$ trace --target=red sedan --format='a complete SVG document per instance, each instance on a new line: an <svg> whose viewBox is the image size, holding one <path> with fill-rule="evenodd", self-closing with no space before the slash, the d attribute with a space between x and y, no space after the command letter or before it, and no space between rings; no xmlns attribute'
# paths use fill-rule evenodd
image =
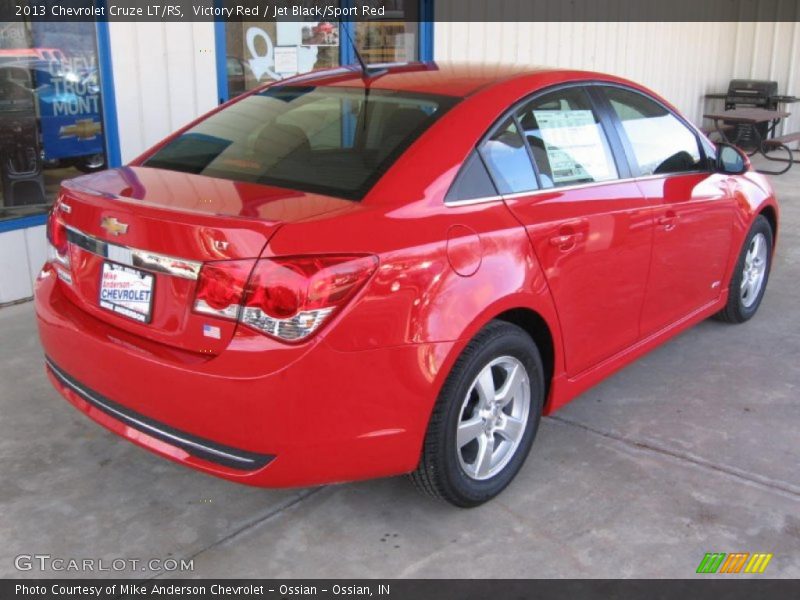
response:
<svg viewBox="0 0 800 600"><path fill-rule="evenodd" d="M637 84L602 74L560 70L521 70L429 64L398 67L365 75L348 67L294 78L242 96L194 122L126 166L66 182L48 220L51 255L36 283L36 311L50 379L71 403L110 430L167 458L233 481L261 486L300 486L409 473L422 490L460 506L475 506L497 495L519 471L532 445L540 420L591 386L688 327L712 315L742 323L757 311L767 284L777 231L778 208L770 185L734 146L714 146L667 102Z"/></svg>

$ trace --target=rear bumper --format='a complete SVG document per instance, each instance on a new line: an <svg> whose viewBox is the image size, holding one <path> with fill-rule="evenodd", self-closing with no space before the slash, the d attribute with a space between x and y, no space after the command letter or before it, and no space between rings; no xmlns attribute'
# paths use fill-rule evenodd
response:
<svg viewBox="0 0 800 600"><path fill-rule="evenodd" d="M264 467L274 458L273 456L248 452L222 445L215 442L192 435L151 419L100 395L74 379L53 363L50 359L46 358L47 372L53 383L71 402L86 412L101 417L94 410L101 412L112 421L117 421L121 427L128 427L154 439L181 450L187 454L206 461L241 471L253 471Z"/></svg>
<svg viewBox="0 0 800 600"><path fill-rule="evenodd" d="M38 325L50 379L63 396L84 413L117 434L164 457L214 475L246 484L269 487L301 486L401 474L415 469L430 414L438 389L440 367L454 345L450 342L401 346L360 352L342 352L332 349L319 337L302 346L286 346L246 331L238 332L226 350L214 357L186 353L130 335L82 311L68 299L48 266L36 283L35 300Z"/></svg>

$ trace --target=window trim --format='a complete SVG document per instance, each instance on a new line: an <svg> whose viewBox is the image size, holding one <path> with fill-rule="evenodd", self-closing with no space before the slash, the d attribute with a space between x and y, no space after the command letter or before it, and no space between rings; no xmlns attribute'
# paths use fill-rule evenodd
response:
<svg viewBox="0 0 800 600"><path fill-rule="evenodd" d="M514 116L521 107L539 97L552 92L573 87L584 87L601 123L605 124L604 128L618 171L618 179L559 187L546 188L510 194L499 193L495 196L459 201L442 200L444 205L450 207L466 206L520 197L565 191L614 183L626 183L702 173L713 172L712 166L715 155L695 126L681 115L650 94L624 84L600 80L588 80L554 84L531 93L511 104L489 127L468 152L464 160L498 129L509 116ZM706 164L707 170L699 170L650 175L642 175L638 163L632 153L627 136L620 132L621 122L600 87L614 87L637 93L655 102L675 117L692 132L698 142L701 158ZM532 164L538 180L538 167L530 154ZM461 172L460 168L450 187L454 184ZM625 167L626 176L622 176L621 166ZM491 171L487 169L492 179Z"/></svg>
<svg viewBox="0 0 800 600"><path fill-rule="evenodd" d="M610 82L593 84L593 95L597 95L597 102L605 107L609 120L619 137L633 176L639 178L649 178L712 172L711 163L707 149L696 129L689 121L653 96L640 90L625 85ZM603 88L614 88L637 94L659 106L672 116L680 123L694 136L700 156L701 168L670 173L652 174L644 174L636 158L633 147L624 129L623 123L614 109Z"/></svg>
<svg viewBox="0 0 800 600"><path fill-rule="evenodd" d="M464 161L476 150L480 156L479 147L488 139L510 118L515 124L527 150L539 188L534 190L504 194L498 192L498 196L460 201L447 201L445 198L461 173L461 167L443 197L443 204L447 206L460 206L500 200L508 198L584 187L626 181L634 179L629 160L616 131L605 112L604 106L598 104L590 90L592 86L606 83L598 80L587 80L560 83L545 87L535 91L514 102L501 113L478 139L466 155ZM601 182L594 182L569 186L556 186L549 188L541 188L539 171L526 138L518 124L516 113L527 104L542 96L555 92L576 87L583 88L605 134L617 171L617 178ZM497 190L498 189L488 165L487 170Z"/></svg>

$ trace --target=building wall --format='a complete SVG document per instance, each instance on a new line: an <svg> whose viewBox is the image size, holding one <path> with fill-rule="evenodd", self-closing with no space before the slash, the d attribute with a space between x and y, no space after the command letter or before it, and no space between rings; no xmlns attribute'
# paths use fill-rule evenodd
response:
<svg viewBox="0 0 800 600"><path fill-rule="evenodd" d="M477 62L523 63L600 71L632 79L649 87L677 106L687 117L700 124L703 112L710 108L722 108L721 104L707 104L703 97L706 93L726 90L730 79L739 78L778 80L780 93L800 96L800 23L746 22L710 23L626 22L591 23L579 22L547 23L515 22L513 12L502 16L508 21L500 23L478 22L470 23L436 22L434 30L434 59ZM800 103L787 109L795 114L783 124L788 131L800 130ZM446 2L472 2L476 0L437 0L437 6L446 8Z"/></svg>
<svg viewBox="0 0 800 600"><path fill-rule="evenodd" d="M628 22L586 23L578 22L550 23L515 22L513 13L507 15L508 22L434 23L434 57L438 60L481 62L525 63L602 71L633 79L657 91L679 107L689 118L699 123L705 109L721 107L705 103L703 96L709 92L726 90L730 78L777 79L780 93L800 95L800 22L720 23L694 23ZM171 132L217 105L214 23L110 23L110 33L122 160L128 161ZM794 105L794 114L783 125L794 132L800 128L800 105ZM476 0L437 0L436 6L445 6L447 2Z"/></svg>
<svg viewBox="0 0 800 600"><path fill-rule="evenodd" d="M146 23L114 22L109 24L109 32L119 126L120 146L123 163L127 162L178 128L217 105L217 89L214 26L214 22L182 23Z"/></svg>

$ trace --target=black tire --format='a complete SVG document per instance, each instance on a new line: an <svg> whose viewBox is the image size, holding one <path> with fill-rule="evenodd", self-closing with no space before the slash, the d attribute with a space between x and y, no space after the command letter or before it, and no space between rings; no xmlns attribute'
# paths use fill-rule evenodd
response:
<svg viewBox="0 0 800 600"><path fill-rule="evenodd" d="M540 422L545 392L544 375L540 354L531 337L520 327L503 321L492 321L472 339L457 360L442 389L431 416L418 469L409 476L420 491L459 507L475 507L497 496L509 484L519 471L528 455ZM530 402L524 431L513 454L501 470L488 479L478 480L469 476L462 466L459 457L460 450L456 448L456 434L461 417L462 405L479 373L494 360L502 357L516 358L525 368L530 388Z"/></svg>
<svg viewBox="0 0 800 600"><path fill-rule="evenodd" d="M726 307L713 316L718 320L730 323L742 323L753 317L758 309L765 293L772 265L773 251L773 232L768 220L763 215L759 215L755 220L745 239L732 275L729 287L729 295ZM763 280L760 289L751 304L745 305L740 293L745 267L746 256L753 240L759 234L763 235L766 240L767 249L765 270Z"/></svg>
<svg viewBox="0 0 800 600"><path fill-rule="evenodd" d="M81 157L75 160L73 164L77 169L84 173L91 174L103 170L107 168L105 157L101 154L92 155Z"/></svg>

